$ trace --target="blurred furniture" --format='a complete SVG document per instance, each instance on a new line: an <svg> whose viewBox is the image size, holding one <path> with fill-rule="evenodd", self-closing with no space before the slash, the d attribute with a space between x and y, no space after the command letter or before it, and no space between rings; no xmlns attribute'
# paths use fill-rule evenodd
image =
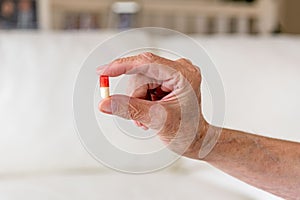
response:
<svg viewBox="0 0 300 200"><path fill-rule="evenodd" d="M300 1L298 0L282 0L280 8L280 21L281 31L285 33L287 33L300 34L300 25L299 21L300 15Z"/></svg>
<svg viewBox="0 0 300 200"><path fill-rule="evenodd" d="M0 0L0 30L4 30L23 29L36 29L38 28L36 8L36 0Z"/></svg>
<svg viewBox="0 0 300 200"><path fill-rule="evenodd" d="M112 12L110 12L108 25L111 27L115 28L124 29L134 27L138 26L137 25L137 17L138 13L140 10L140 5L136 2L130 1L132 2L116 2L112 4Z"/></svg>
<svg viewBox="0 0 300 200"><path fill-rule="evenodd" d="M134 27L157 26L171 28L186 33L256 33L267 34L273 32L278 24L278 0L258 0L253 3L234 2L199 0L135 0L134 2L140 5L140 12L136 15L137 20ZM100 28L113 28L118 27L115 22L110 21L108 17L116 10L114 6L117 1L111 0L62 0L39 0L40 4L40 11L41 27L44 29L64 29L64 21L68 13L92 13L97 14ZM112 19L116 20L117 18Z"/></svg>
<svg viewBox="0 0 300 200"><path fill-rule="evenodd" d="M228 2L216 1L212 2L208 1L175 1L167 0L163 1L155 0L149 1L143 0L143 19L142 24L146 26L160 26L172 28L187 33L230 33L234 32L241 33L248 33L253 32L265 34L271 33L277 25L277 0L258 0L254 3Z"/></svg>
<svg viewBox="0 0 300 200"><path fill-rule="evenodd" d="M96 15L98 24L98 27L102 28L106 28L108 19L107 17L110 9L111 3L109 0L51 0L39 0L39 4L40 10L39 8L40 20L40 27L45 30L49 30L53 29L55 30L64 29L66 21L67 16L71 14L89 14Z"/></svg>

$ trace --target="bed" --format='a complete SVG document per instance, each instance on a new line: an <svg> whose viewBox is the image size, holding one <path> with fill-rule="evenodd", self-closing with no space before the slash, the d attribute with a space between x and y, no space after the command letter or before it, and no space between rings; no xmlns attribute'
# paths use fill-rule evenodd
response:
<svg viewBox="0 0 300 200"><path fill-rule="evenodd" d="M77 200L82 199L94 200L99 199L209 199L270 199L277 200L278 198L239 181L202 162L197 162L187 159L181 159L171 167L159 172L143 175L129 175L115 172L104 167L93 159L82 146L74 129L71 101L74 83L82 62L96 45L114 34L114 31L85 33L76 32L52 33L28 32L0 32L0 39L0 119L1 123L0 130L0 199L11 200L23 199L27 200L44 199L54 200L67 199ZM192 37L204 47L215 63L224 84L226 99L226 115L225 126L233 128L285 139L300 141L298 121L300 114L300 95L298 87L300 83L300 56L300 37L287 35L263 37L247 36L206 36L192 35ZM159 38L157 42L168 42L185 47L179 38ZM154 41L146 35L140 35L138 39ZM209 118L209 110L204 107L204 112Z"/></svg>

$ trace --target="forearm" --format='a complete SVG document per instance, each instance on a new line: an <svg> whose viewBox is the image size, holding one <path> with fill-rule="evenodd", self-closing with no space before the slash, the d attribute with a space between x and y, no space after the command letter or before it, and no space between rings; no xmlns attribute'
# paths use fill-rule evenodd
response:
<svg viewBox="0 0 300 200"><path fill-rule="evenodd" d="M227 129L223 129L220 137L215 147L204 160L216 167L229 174L245 182L279 196L290 199L298 199L300 196L300 144L298 143L274 139L246 133Z"/></svg>

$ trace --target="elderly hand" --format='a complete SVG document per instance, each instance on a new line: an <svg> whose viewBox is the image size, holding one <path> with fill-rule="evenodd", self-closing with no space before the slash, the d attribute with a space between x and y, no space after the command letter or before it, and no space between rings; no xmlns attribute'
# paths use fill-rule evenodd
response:
<svg viewBox="0 0 300 200"><path fill-rule="evenodd" d="M150 53L145 53L131 57L117 59L108 65L99 67L97 70L98 74L114 77L124 74L129 74L132 76L130 80L130 96L120 95L114 95L101 101L99 105L99 110L105 113L116 115L123 118L134 120L136 124L144 129L150 128L158 131L158 135L161 139L170 149L179 154L192 158L198 159L198 154L208 126L201 113L201 95L200 91L201 77L199 68L195 66L187 59L181 59L174 61L163 58Z"/></svg>

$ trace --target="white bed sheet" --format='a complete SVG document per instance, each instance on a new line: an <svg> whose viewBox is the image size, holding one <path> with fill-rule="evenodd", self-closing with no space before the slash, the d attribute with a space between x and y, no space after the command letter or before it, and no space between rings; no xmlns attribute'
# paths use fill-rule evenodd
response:
<svg viewBox="0 0 300 200"><path fill-rule="evenodd" d="M81 174L49 175L30 177L17 178L0 181L0 199L7 200L18 200L22 199L29 200L95 200L103 199L112 200L117 200L121 199L126 200L180 200L184 199L195 200L201 199L214 200L220 199L225 200L246 200L255 199L259 200L272 199L276 200L278 198L272 198L268 195L264 195L256 196L255 191L248 194L236 187L226 187L217 184L210 178L190 174L182 173L159 172L154 174L138 175L119 174L114 172L99 173L95 172L89 172Z"/></svg>

